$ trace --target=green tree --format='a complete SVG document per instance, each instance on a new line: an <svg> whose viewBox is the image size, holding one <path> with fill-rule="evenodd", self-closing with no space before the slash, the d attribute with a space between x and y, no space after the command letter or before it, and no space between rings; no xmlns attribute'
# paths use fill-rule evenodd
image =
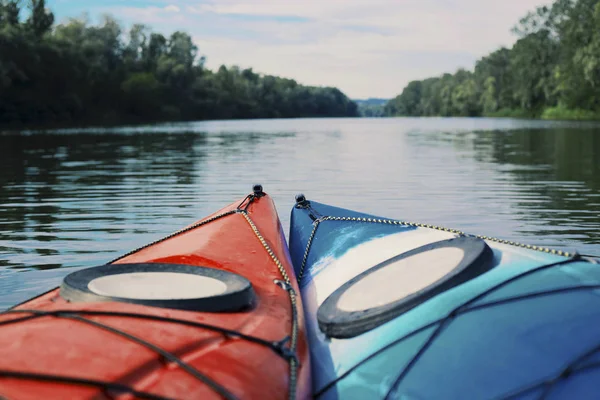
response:
<svg viewBox="0 0 600 400"><path fill-rule="evenodd" d="M558 45L550 36L550 32L544 29L519 39L513 47L511 54L511 63L513 82L513 89L514 97L520 107L529 110L537 110L548 105L552 106L556 104L554 73L558 57Z"/></svg>
<svg viewBox="0 0 600 400"><path fill-rule="evenodd" d="M18 26L19 22L20 6L20 0L0 0L0 26L5 25Z"/></svg>
<svg viewBox="0 0 600 400"><path fill-rule="evenodd" d="M494 113L498 110L499 106L498 97L496 87L496 78L492 76L488 76L484 84L483 92L481 98L481 102L483 109L484 114Z"/></svg>
<svg viewBox="0 0 600 400"><path fill-rule="evenodd" d="M514 99L513 86L514 86L513 77L513 73L511 69L511 50L505 48L501 48L476 62L474 73L477 85L482 89L482 95L486 95L487 107L483 104L484 100L483 97L480 102L483 109L487 112L492 112L502 108L513 108L517 105ZM492 90L490 87L492 84L489 78L493 78L493 100L489 97ZM490 108L495 102L495 106Z"/></svg>
<svg viewBox="0 0 600 400"><path fill-rule="evenodd" d="M125 94L124 102L128 112L136 116L143 117L151 116L160 111L161 96L161 85L152 73L145 72L133 74L121 84L121 88Z"/></svg>
<svg viewBox="0 0 600 400"><path fill-rule="evenodd" d="M480 95L475 81L469 72L465 71L460 71L456 74L461 76L456 78L457 84L452 91L452 103L453 115L466 116L475 116L480 115L479 102L478 102Z"/></svg>
<svg viewBox="0 0 600 400"><path fill-rule="evenodd" d="M390 101L386 107L387 112L392 115L407 116L421 116L421 101L422 81L411 81L400 95Z"/></svg>
<svg viewBox="0 0 600 400"><path fill-rule="evenodd" d="M166 54L168 50L167 43L167 39L163 35L155 33L151 33L148 45L143 53L143 60L146 71L156 71L158 65L158 61L162 56Z"/></svg>
<svg viewBox="0 0 600 400"><path fill-rule="evenodd" d="M45 0L30 0L29 9L30 7L30 15L26 22L26 25L33 33L38 38L45 34L49 32L54 22L54 17L53 13L46 9Z"/></svg>

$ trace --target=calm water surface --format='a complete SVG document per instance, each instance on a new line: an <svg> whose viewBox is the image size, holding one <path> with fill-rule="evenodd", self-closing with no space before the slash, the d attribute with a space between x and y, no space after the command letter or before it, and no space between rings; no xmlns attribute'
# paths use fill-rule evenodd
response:
<svg viewBox="0 0 600 400"><path fill-rule="evenodd" d="M237 121L185 123L131 128L0 133L0 310L59 284L63 276L74 269L102 264L121 254L190 223L247 194L254 182L261 182L267 192L273 196L286 231L289 225L289 215L296 193L303 192L310 199L398 219L437 224L475 233L587 253L600 254L600 124L486 119L318 119Z"/></svg>

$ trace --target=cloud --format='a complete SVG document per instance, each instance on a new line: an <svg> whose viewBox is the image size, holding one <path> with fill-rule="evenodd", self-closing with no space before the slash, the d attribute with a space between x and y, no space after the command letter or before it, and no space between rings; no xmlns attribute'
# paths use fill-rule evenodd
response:
<svg viewBox="0 0 600 400"><path fill-rule="evenodd" d="M164 6L164 10L168 12L180 12L180 8L177 6L173 5L169 5L165 7Z"/></svg>
<svg viewBox="0 0 600 400"><path fill-rule="evenodd" d="M363 44L356 39L353 43L342 35L320 43L297 45L280 44L263 46L247 41L243 46L238 40L232 39L193 37L201 51L209 56L208 67L215 68L222 63L229 65L236 64L243 68L252 68L256 71L291 77L302 83L327 86L337 86L353 98L377 96L391 97L400 93L408 80L436 75L444 71L452 71L461 65L469 66L476 56L468 52L408 50L384 51L386 45L383 41L377 49L368 38ZM362 55L357 56L357 49Z"/></svg>
<svg viewBox="0 0 600 400"><path fill-rule="evenodd" d="M258 0L180 0L174 6L172 0L165 0L162 5L155 2L153 6L126 6L112 7L112 12L128 22L143 22L164 33L182 29L192 35L202 54L207 56L209 67L215 68L222 64L254 67L257 72L287 76L307 84L336 86L352 97L391 97L399 93L408 81L455 71L458 67L472 68L476 60L501 46L510 46L516 39L509 30L527 12L542 4L544 0L505 0L501 2L484 2L480 0L370 0L306 0L302 1Z"/></svg>

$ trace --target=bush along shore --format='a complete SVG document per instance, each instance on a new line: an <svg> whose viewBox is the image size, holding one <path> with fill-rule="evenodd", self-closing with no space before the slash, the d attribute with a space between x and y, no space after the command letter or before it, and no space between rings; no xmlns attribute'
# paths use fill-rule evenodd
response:
<svg viewBox="0 0 600 400"><path fill-rule="evenodd" d="M0 0L0 126L53 126L132 123L179 120L358 116L357 105L336 88L304 86L291 79L259 74L250 69L222 66L215 71L205 68L205 58L199 55L197 47L186 32L175 32L167 37L141 24L133 25L127 33L111 16L106 16L101 24L94 26L84 19L72 19L56 26L53 13L47 8L44 0L28 0L27 8L21 10L21 0Z"/></svg>
<svg viewBox="0 0 600 400"><path fill-rule="evenodd" d="M539 7L522 18L512 31L520 37L511 48L501 48L482 58L477 62L473 71L461 69L455 73L411 82L405 87L402 93L385 105L384 112L386 116L478 116L586 120L600 120L600 17L600 0L557 0L549 6Z"/></svg>

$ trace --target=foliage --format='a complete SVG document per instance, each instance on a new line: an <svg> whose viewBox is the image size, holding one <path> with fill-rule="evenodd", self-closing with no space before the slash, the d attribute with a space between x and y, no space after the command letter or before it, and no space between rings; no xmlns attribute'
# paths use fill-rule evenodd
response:
<svg viewBox="0 0 600 400"><path fill-rule="evenodd" d="M176 119L257 118L294 117L357 116L357 105L336 88L303 86L293 80L258 74L249 69L222 66L216 71L205 69L205 58L199 55L197 47L187 33L175 32L168 37L152 31L148 26L136 24L127 33L111 16L105 16L101 24L97 26L91 25L85 18L72 20L54 27L54 17L43 0L28 0L27 9L22 8L26 1L18 0L0 0L0 124L18 124L29 125L139 122Z"/></svg>
<svg viewBox="0 0 600 400"><path fill-rule="evenodd" d="M550 119L573 120L600 120L600 112L596 111L585 110L579 109L567 109L560 107L553 107L551 108L546 108L540 117L543 119Z"/></svg>
<svg viewBox="0 0 600 400"><path fill-rule="evenodd" d="M473 72L460 70L455 73L408 83L401 94L384 106L386 115L434 116L512 116L527 117L593 119L600 115L600 0L557 0L550 6L539 7L522 18L512 31L520 36L511 49L501 48L477 61Z"/></svg>
<svg viewBox="0 0 600 400"><path fill-rule="evenodd" d="M499 110L491 112L484 112L482 116L493 118L535 118L536 116L531 112L524 109L514 109L504 108Z"/></svg>

